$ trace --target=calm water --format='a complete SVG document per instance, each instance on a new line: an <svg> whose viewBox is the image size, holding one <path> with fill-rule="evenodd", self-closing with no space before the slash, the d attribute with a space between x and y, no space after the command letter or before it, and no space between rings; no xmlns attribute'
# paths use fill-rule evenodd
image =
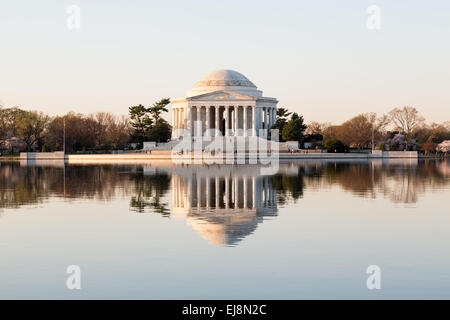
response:
<svg viewBox="0 0 450 320"><path fill-rule="evenodd" d="M67 299L90 298L183 299L293 299L368 298L373 299L410 298L415 299L450 298L450 163L444 161L382 160L368 161L311 161L282 162L278 175L260 176L259 166L167 166L162 163L143 164L63 165L59 162L31 165L16 163L0 163L0 298L50 298ZM377 264L382 271L381 290L368 290L366 286L366 267ZM66 285L68 265L80 265L82 290L67 290Z"/></svg>

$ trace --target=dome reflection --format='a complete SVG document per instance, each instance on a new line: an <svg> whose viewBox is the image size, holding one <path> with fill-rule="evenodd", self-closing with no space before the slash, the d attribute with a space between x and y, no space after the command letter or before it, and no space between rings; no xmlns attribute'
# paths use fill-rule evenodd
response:
<svg viewBox="0 0 450 320"><path fill-rule="evenodd" d="M209 166L211 167L193 167L175 168L172 174L172 213L175 218L181 218L186 220L188 224L206 240L213 244L222 245L235 245L245 237L256 230L258 223L262 223L263 217L277 216L277 195L270 176L259 176L259 167Z"/></svg>

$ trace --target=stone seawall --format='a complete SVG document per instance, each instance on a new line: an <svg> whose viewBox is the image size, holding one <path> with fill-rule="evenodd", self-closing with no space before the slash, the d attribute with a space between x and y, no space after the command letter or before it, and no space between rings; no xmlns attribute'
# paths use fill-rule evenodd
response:
<svg viewBox="0 0 450 320"><path fill-rule="evenodd" d="M391 152L381 151L374 151L374 154L340 153L286 153L272 154L242 153L237 153L227 157L223 156L212 156L208 153L192 153L192 155L186 154L179 156L172 157L170 152L141 153L107 154L88 154L66 155L62 152L44 153L20 153L20 160L67 160L70 162L95 161L101 161L106 160L110 161L121 160L133 160L140 161L145 160L183 160L194 159L199 160L231 159L245 159L268 158L272 160L278 157L280 159L367 159L390 158L403 158L418 159L418 152L414 151L395 151Z"/></svg>
<svg viewBox="0 0 450 320"><path fill-rule="evenodd" d="M41 160L64 159L64 152L62 151L59 151L55 152L30 152L20 153L20 160Z"/></svg>

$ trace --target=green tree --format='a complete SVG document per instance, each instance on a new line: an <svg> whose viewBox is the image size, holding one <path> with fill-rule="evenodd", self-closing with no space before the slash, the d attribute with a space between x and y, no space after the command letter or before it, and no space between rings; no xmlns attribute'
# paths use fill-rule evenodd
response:
<svg viewBox="0 0 450 320"><path fill-rule="evenodd" d="M16 136L17 134L17 121L21 118L20 116L23 112L23 110L22 110L17 107L12 107L14 108L10 108L0 109L0 139L5 139L9 136Z"/></svg>
<svg viewBox="0 0 450 320"><path fill-rule="evenodd" d="M283 126L282 135L282 139L286 141L302 141L303 135L307 127L304 123L304 121L303 116L299 116L297 113L293 113L290 120Z"/></svg>
<svg viewBox="0 0 450 320"><path fill-rule="evenodd" d="M161 118L159 118L154 125L150 128L146 137L149 141L163 142L167 142L171 137L172 128L169 123L165 120Z"/></svg>
<svg viewBox="0 0 450 320"><path fill-rule="evenodd" d="M160 119L161 112L168 112L167 106L170 102L170 98L164 98L156 102L149 108L148 107L148 111L152 116L155 123Z"/></svg>
<svg viewBox="0 0 450 320"><path fill-rule="evenodd" d="M46 129L50 119L49 117L41 112L33 111L25 111L21 110L20 112L16 113L16 134L26 145L27 151L31 151L36 145L40 149L41 140L43 133Z"/></svg>
<svg viewBox="0 0 450 320"><path fill-rule="evenodd" d="M141 104L136 106L129 107L130 124L133 130L132 137L136 142L141 143L145 140L145 138L152 126L153 122L152 118L148 116L149 109L145 107Z"/></svg>
<svg viewBox="0 0 450 320"><path fill-rule="evenodd" d="M278 129L279 133L279 141L284 141L282 137L282 135L283 129L287 122L288 122L288 118L291 114L291 112L288 112L288 110L284 108L279 108L278 107L276 116L276 121L274 125L273 125L271 129Z"/></svg>
<svg viewBox="0 0 450 320"><path fill-rule="evenodd" d="M133 130L132 136L136 142L141 143L146 140L160 142L167 142L171 137L171 132L172 128L168 122L161 117L161 112L168 112L167 106L170 102L170 98L163 98L152 105L151 107L147 108L142 105L134 106L129 108L130 119L131 119L130 123Z"/></svg>

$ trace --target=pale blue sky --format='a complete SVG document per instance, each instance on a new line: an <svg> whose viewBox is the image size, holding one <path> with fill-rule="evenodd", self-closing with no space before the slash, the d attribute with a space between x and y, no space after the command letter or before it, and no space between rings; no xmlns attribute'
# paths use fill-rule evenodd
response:
<svg viewBox="0 0 450 320"><path fill-rule="evenodd" d="M343 1L239 1L235 0L145 1L43 0L37 1L3 0L0 5L0 99L5 106L17 106L59 114L72 110L77 112L110 111L119 114L126 114L128 106L140 103L149 104L163 97L181 97L201 77L212 70L225 68L237 70L245 75L269 96L276 97L282 106L303 114L307 122L312 121L339 123L358 113L373 111L384 113L397 106L414 105L430 121L450 120L450 2L435 0L426 1L412 0L382 1L351 0ZM71 31L66 28L66 8L73 3L81 7L81 30ZM381 31L367 30L367 7L374 4L381 8Z"/></svg>

